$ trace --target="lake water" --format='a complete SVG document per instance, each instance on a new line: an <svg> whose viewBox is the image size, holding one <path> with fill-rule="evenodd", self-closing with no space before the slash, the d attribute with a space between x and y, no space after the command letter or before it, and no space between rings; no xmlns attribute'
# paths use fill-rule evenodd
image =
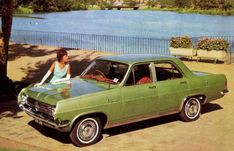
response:
<svg viewBox="0 0 234 151"><path fill-rule="evenodd" d="M70 48L107 51L119 53L146 53L169 54L169 40L172 36L187 35L193 37L194 47L198 39L198 37L205 36L225 37L229 42L230 50L234 51L234 16L217 16L193 14L180 14L172 12L150 11L136 11L102 10L100 11L76 11L52 13L35 14L29 15L34 18L26 18L14 17L13 22L13 28L11 40L17 43L25 43L37 45L49 45Z"/></svg>
<svg viewBox="0 0 234 151"><path fill-rule="evenodd" d="M99 11L75 11L54 13L34 14L30 15L34 17L40 17L44 19L23 18L15 17L13 20L13 29L23 30L42 31L57 32L74 33L78 33L100 35L111 35L133 37L142 37L165 38L169 38L173 36L182 35L186 35L194 37L205 36L234 36L234 16L213 16L209 15L189 14L181 14L173 12L149 11L136 11L103 10Z"/></svg>

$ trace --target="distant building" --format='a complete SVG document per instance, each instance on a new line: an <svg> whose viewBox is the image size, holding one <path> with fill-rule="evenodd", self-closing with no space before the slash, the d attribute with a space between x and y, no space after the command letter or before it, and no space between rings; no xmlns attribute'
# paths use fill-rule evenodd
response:
<svg viewBox="0 0 234 151"><path fill-rule="evenodd" d="M116 0L113 4L113 6L122 6L123 4L123 2L117 1Z"/></svg>
<svg viewBox="0 0 234 151"><path fill-rule="evenodd" d="M141 4L148 2L150 0L132 0L135 1ZM126 0L115 0L114 4L116 2L121 2L122 3ZM156 1L158 0L154 0Z"/></svg>

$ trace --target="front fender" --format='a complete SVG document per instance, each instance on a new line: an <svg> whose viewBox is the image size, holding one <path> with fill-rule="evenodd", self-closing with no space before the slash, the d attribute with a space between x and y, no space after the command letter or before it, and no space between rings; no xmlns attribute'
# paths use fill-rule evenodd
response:
<svg viewBox="0 0 234 151"><path fill-rule="evenodd" d="M100 118L105 118L105 121L102 121L102 119L101 120L103 125L101 126L105 127L105 126L108 122L108 118L107 114L102 112L103 111L95 111L91 112L88 112L80 114L73 118L73 119L70 123L71 127L73 128L78 121L84 118L89 117L93 117L95 116ZM106 123L103 123L104 122Z"/></svg>

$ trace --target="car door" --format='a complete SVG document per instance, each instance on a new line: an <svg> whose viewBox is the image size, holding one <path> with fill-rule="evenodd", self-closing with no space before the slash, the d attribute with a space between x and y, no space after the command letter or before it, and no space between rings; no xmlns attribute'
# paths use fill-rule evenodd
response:
<svg viewBox="0 0 234 151"><path fill-rule="evenodd" d="M150 67L150 63L147 64L141 64L133 66L130 73L125 85L123 86L121 90L122 100L122 108L121 110L123 119L132 119L147 116L145 115L149 113L149 107L148 109L150 102L155 102L157 96L156 91L156 87L155 85L153 76L156 74L152 74L152 71Z"/></svg>
<svg viewBox="0 0 234 151"><path fill-rule="evenodd" d="M157 62L156 64L155 62L155 67L157 82L157 88L156 88L158 99L157 112L161 114L163 113L167 113L176 111L180 108L181 104L181 102L188 93L189 83L189 82L186 77L180 69L174 63L170 62Z"/></svg>

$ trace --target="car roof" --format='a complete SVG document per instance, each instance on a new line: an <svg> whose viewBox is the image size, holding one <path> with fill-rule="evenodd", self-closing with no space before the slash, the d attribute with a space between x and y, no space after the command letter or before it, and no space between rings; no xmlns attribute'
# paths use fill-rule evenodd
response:
<svg viewBox="0 0 234 151"><path fill-rule="evenodd" d="M103 60L107 60L111 61L118 62L126 64L132 64L142 62L147 62L159 60L171 60L176 57L174 57L169 55L150 54L126 54L122 55L118 55L108 56L104 56L97 59Z"/></svg>

